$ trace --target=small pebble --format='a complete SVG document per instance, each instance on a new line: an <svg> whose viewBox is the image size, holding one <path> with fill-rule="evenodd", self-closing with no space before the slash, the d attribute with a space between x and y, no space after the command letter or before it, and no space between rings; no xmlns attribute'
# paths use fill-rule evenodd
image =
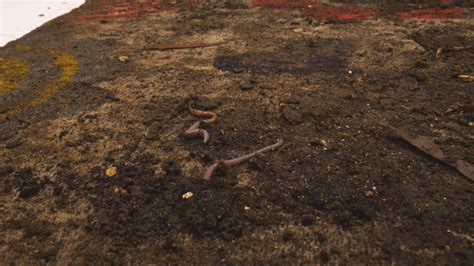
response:
<svg viewBox="0 0 474 266"><path fill-rule="evenodd" d="M108 177L112 177L116 175L117 173L117 168L115 167L110 167L108 168L107 168L105 173Z"/></svg>
<svg viewBox="0 0 474 266"><path fill-rule="evenodd" d="M191 192L187 192L181 196L183 197L181 198L185 199L189 199L193 197L193 193Z"/></svg>
<svg viewBox="0 0 474 266"><path fill-rule="evenodd" d="M128 193L126 189L119 187L114 187L113 190L114 193L122 196L128 196Z"/></svg>
<svg viewBox="0 0 474 266"><path fill-rule="evenodd" d="M129 58L127 57L129 56L119 56L118 59L120 62L127 62Z"/></svg>
<svg viewBox="0 0 474 266"><path fill-rule="evenodd" d="M242 83L240 86L241 90L249 90L253 89L254 86L255 85L249 82L245 82L247 83Z"/></svg>
<svg viewBox="0 0 474 266"><path fill-rule="evenodd" d="M236 74L237 74L241 73L245 71L245 69L241 67L236 67L234 68L233 68L232 72Z"/></svg>
<svg viewBox="0 0 474 266"><path fill-rule="evenodd" d="M328 142L325 140L320 140L320 145L326 148L330 147L329 146Z"/></svg>

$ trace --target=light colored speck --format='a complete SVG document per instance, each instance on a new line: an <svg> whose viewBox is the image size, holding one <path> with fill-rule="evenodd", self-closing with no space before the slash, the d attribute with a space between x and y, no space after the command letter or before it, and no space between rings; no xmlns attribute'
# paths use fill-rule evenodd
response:
<svg viewBox="0 0 474 266"><path fill-rule="evenodd" d="M191 192L187 192L181 196L183 197L181 198L185 199L189 199L193 197L193 193Z"/></svg>

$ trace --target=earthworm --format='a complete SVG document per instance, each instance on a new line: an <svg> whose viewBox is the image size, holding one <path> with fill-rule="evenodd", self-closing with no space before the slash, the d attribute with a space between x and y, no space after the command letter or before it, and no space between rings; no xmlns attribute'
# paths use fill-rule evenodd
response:
<svg viewBox="0 0 474 266"><path fill-rule="evenodd" d="M197 117L203 117L208 118L201 121L209 126L214 127L216 123L217 119L217 114L213 112L209 111L204 111L192 108L191 103L188 103L188 108L191 113L192 114Z"/></svg>
<svg viewBox="0 0 474 266"><path fill-rule="evenodd" d="M200 124L201 121L197 121L188 129L184 132L184 136L188 138L193 138L197 136L202 136L204 140L203 141L204 144L207 144L209 140L209 133L205 130L199 128Z"/></svg>
<svg viewBox="0 0 474 266"><path fill-rule="evenodd" d="M264 152L275 149L282 145L283 144L283 140L281 140L276 143L265 147L261 149L251 153L244 155L240 157L215 163L209 167L207 169L203 177L203 179L208 180L210 180L213 174L220 164L223 164L228 167L236 166L248 160L258 154L264 153Z"/></svg>

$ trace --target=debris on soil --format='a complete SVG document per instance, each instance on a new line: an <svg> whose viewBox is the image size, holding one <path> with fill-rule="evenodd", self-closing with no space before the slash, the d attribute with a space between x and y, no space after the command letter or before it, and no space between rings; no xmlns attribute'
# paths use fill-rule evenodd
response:
<svg viewBox="0 0 474 266"><path fill-rule="evenodd" d="M193 193L191 192L187 192L183 194L182 197L184 199L189 199L193 197Z"/></svg>
<svg viewBox="0 0 474 266"><path fill-rule="evenodd" d="M250 82L244 82L246 83L242 83L240 86L240 89L245 91L246 90L250 90L254 88L254 84Z"/></svg>
<svg viewBox="0 0 474 266"><path fill-rule="evenodd" d="M456 169L472 181L474 181L474 166L471 164L463 160L458 160L455 165Z"/></svg>
<svg viewBox="0 0 474 266"><path fill-rule="evenodd" d="M258 154L264 153L264 152L275 149L279 147L283 144L283 140L281 140L276 143L263 148L254 152L244 155L240 157L228 160L226 160L222 162L218 162L212 165L207 169L203 178L203 179L208 180L210 180L212 176L215 171L221 164L228 167L236 166L248 160Z"/></svg>
<svg viewBox="0 0 474 266"><path fill-rule="evenodd" d="M436 58L438 58L442 56L444 54L452 52L463 51L474 50L474 46L461 46L463 47L459 47L443 48L438 48L436 52Z"/></svg>
<svg viewBox="0 0 474 266"><path fill-rule="evenodd" d="M110 167L108 168L107 168L105 172L106 174L106 176L111 177L115 176L117 173L117 167Z"/></svg>
<svg viewBox="0 0 474 266"><path fill-rule="evenodd" d="M327 150L329 147L329 145L327 141L323 139L321 139L319 143L323 148L323 150Z"/></svg>
<svg viewBox="0 0 474 266"><path fill-rule="evenodd" d="M157 50L161 51L172 50L186 49L203 48L217 46L228 43L228 41L219 41L221 42L207 43L199 43L179 44L167 44L154 47L148 47L143 49L146 50L151 51L153 50Z"/></svg>
<svg viewBox="0 0 474 266"><path fill-rule="evenodd" d="M463 112L470 113L474 112L474 103L456 103L456 104L452 106L445 111L445 114L449 114L457 111L461 111Z"/></svg>
<svg viewBox="0 0 474 266"><path fill-rule="evenodd" d="M127 190L121 187L115 186L113 187L112 188L112 192L120 196L121 196L125 197L129 195Z"/></svg>
<svg viewBox="0 0 474 266"><path fill-rule="evenodd" d="M119 56L118 59L119 61L124 63L128 61L129 57L128 59L128 56Z"/></svg>
<svg viewBox="0 0 474 266"><path fill-rule="evenodd" d="M298 33L303 33L303 29L301 28L296 28L292 30L293 32Z"/></svg>
<svg viewBox="0 0 474 266"><path fill-rule="evenodd" d="M393 129L397 135L416 148L428 155L449 166L453 167L466 177L472 181L474 181L474 166L467 162L463 160L458 160L455 164L451 164L445 160L446 158L442 150L432 141L424 137L411 138L408 133L400 129Z"/></svg>
<svg viewBox="0 0 474 266"><path fill-rule="evenodd" d="M366 197L369 197L370 198L374 196L374 192L371 190L369 190L364 193Z"/></svg>
<svg viewBox="0 0 474 266"><path fill-rule="evenodd" d="M424 137L413 138L408 135L408 133L400 129L396 129L395 131L397 135L418 149L431 156L441 161L445 161L445 156L442 150L432 141Z"/></svg>
<svg viewBox="0 0 474 266"><path fill-rule="evenodd" d="M292 124L296 124L300 123L302 118L302 114L296 110L294 110L288 106L285 105L282 109L282 115L285 119L288 122Z"/></svg>
<svg viewBox="0 0 474 266"><path fill-rule="evenodd" d="M472 75L458 75L458 78L463 81L469 82L474 81L474 76Z"/></svg>

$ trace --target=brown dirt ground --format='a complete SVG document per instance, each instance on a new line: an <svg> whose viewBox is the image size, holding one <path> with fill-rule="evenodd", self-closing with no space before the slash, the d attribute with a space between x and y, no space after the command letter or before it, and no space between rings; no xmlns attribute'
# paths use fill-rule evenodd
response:
<svg viewBox="0 0 474 266"><path fill-rule="evenodd" d="M31 77L16 90L0 97L3 109L35 95L35 88L60 74L50 63L53 59L40 51L24 54L15 49L16 44L59 48L74 55L80 63L74 79L46 102L0 122L0 261L7 263L115 263L119 262L216 264L221 263L306 264L310 263L375 264L448 264L473 265L474 184L456 171L425 155L391 134L388 125L435 140L452 162L460 158L474 164L473 113L458 111L446 114L446 110L457 103L473 101L472 83L460 81L456 75L474 73L474 54L470 51L447 53L437 60L434 55L437 48L474 44L472 9L462 19L424 21L400 19L390 15L355 23L324 23L306 20L298 10L255 8L225 2L125 19L72 23L65 18L54 21L0 50L0 56L20 56L31 64ZM191 98L203 109L215 111L219 116L218 125L210 130L210 143L205 146L200 139L184 139L181 133L197 119L187 111L186 104ZM205 168L216 161L235 157L273 143L278 139L285 140L281 148L257 157L240 166L221 170L209 183L201 179ZM211 42L229 40L221 46L198 49L163 51L142 51L143 47L170 43ZM119 169L116 176L106 177L105 170L113 165ZM251 90L240 90L241 83L253 83ZM116 59L121 55L130 56L125 64ZM191 191L194 196L188 200L181 197Z"/></svg>

